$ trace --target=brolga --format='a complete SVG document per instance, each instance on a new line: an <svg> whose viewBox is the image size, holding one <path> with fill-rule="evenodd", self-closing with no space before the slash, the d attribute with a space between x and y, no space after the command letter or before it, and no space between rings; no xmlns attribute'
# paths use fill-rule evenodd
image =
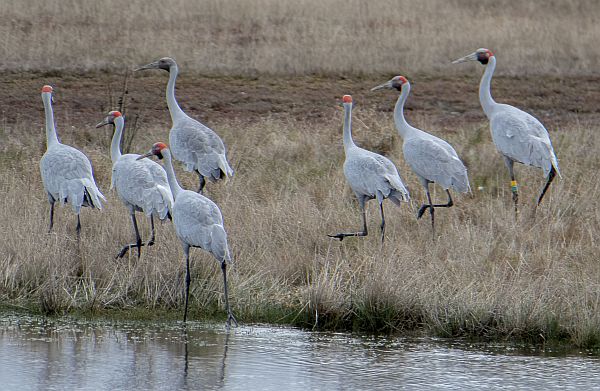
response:
<svg viewBox="0 0 600 391"><path fill-rule="evenodd" d="M171 153L166 144L158 142L154 144L151 150L137 159L142 159L146 157L155 156L159 159L163 159L169 183L175 200L172 210L173 222L175 226L176 233L182 244L186 263L185 296L185 306L183 322L186 322L187 316L190 284L191 280L189 256L190 248L194 247L201 248L213 255L220 264L223 276L225 303L228 316L226 324L228 328L233 321L237 326L237 322L231 310L228 299L227 272L226 274L227 263L231 261L226 232L224 228L222 215L218 206L208 198L198 193L181 188L176 178L172 163Z"/></svg>
<svg viewBox="0 0 600 391"><path fill-rule="evenodd" d="M538 119L523 111L510 105L496 103L491 95L491 81L496 65L496 58L490 50L481 48L466 56L453 61L453 63L460 63L468 61L477 61L486 67L480 83L479 92L479 99L484 112L489 119L493 142L498 150L503 155L511 180L511 188L515 211L517 214L518 196L518 184L515 178L513 166L515 161L542 169L546 178L546 182L539 195L536 206L540 204L556 174L560 175L558 163L548 132Z"/></svg>
<svg viewBox="0 0 600 391"><path fill-rule="evenodd" d="M381 218L381 240L383 244L385 231L385 222L383 204L384 199L388 198L395 204L399 206L401 201L409 201L409 194L401 179L397 169L393 163L385 157L357 146L352 139L352 107L353 103L351 95L343 95L344 112L343 131L343 140L345 155L345 160L343 168L346 179L356 196L361 210L363 223L362 231L354 232L343 232L327 235L340 241L349 236L366 236L368 233L366 220L365 203L371 199L377 199L380 208Z"/></svg>
<svg viewBox="0 0 600 391"><path fill-rule="evenodd" d="M114 125L114 132L111 144L110 154L113 165L112 169L111 188L115 188L119 197L129 211L136 238L135 243L124 245L116 258L123 257L131 248L136 247L138 259L141 256L141 246L152 246L155 241L154 215L161 220L168 218L174 201L168 182L166 173L161 165L149 159L137 160L140 155L136 154L122 154L120 146L125 121L120 111L111 111L102 122L95 126L98 128L110 124ZM136 211L142 212L149 217L151 225L151 237L145 244L141 239L135 215Z"/></svg>
<svg viewBox="0 0 600 391"><path fill-rule="evenodd" d="M394 116L395 125L400 136L403 140L403 151L404 159L419 179L426 192L427 203L422 204L418 211L417 219L421 218L427 209L430 214L433 237L435 238L435 223L434 214L435 208L448 208L454 205L449 189L459 192L471 192L466 168L451 145L445 141L408 124L404 116L404 106L410 91L410 82L403 76L396 76L387 82L373 88L372 91L383 89L395 89L401 92L395 105ZM430 183L436 183L444 189L447 195L447 204L433 204L429 187Z"/></svg>
<svg viewBox="0 0 600 391"><path fill-rule="evenodd" d="M93 175L90 161L82 152L70 146L60 143L56 131L52 106L52 99L53 90L51 86L45 85L42 89L42 98L45 110L45 122L47 145L47 149L40 161L40 167L42 180L50 205L50 219L48 232L53 228L54 207L56 202L69 203L77 216L76 234L79 241L81 228L80 215L81 207L88 207L102 209L101 200L106 200L96 185Z"/></svg>
<svg viewBox="0 0 600 391"><path fill-rule="evenodd" d="M162 69L169 72L169 79L166 90L167 103L172 121L172 126L169 136L170 145L174 158L182 162L186 171L196 171L199 176L199 187L198 192L202 193L207 179L213 182L233 175L233 171L227 160L225 146L220 137L212 130L198 121L188 116L179 106L175 97L175 84L178 73L178 66L172 58L166 57L135 69L136 71L148 69Z"/></svg>

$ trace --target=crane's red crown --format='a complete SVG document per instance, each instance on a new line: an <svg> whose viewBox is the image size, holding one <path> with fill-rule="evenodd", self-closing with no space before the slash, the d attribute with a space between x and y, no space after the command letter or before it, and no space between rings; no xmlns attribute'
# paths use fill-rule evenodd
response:
<svg viewBox="0 0 600 391"><path fill-rule="evenodd" d="M111 115L116 118L117 117L119 117L123 115L118 111L112 111L108 114Z"/></svg>
<svg viewBox="0 0 600 391"><path fill-rule="evenodd" d="M159 142L158 142L154 144L152 150L156 153L160 153L163 149L167 149L168 147L165 143Z"/></svg>
<svg viewBox="0 0 600 391"><path fill-rule="evenodd" d="M344 95L343 98L343 102L346 103L352 103L352 96L350 95Z"/></svg>
<svg viewBox="0 0 600 391"><path fill-rule="evenodd" d="M52 87L48 85L44 85L42 88L42 92L50 93L54 90L53 89Z"/></svg>

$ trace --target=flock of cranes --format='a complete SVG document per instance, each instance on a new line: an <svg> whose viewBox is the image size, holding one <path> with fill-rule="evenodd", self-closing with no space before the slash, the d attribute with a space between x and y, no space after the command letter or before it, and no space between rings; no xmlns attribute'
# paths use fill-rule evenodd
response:
<svg viewBox="0 0 600 391"><path fill-rule="evenodd" d="M114 129L110 153L113 165L111 184L129 211L136 237L134 243L124 245L116 257L122 257L134 247L140 257L142 246L153 246L155 238L154 218L172 219L177 236L182 243L186 265L184 323L187 317L190 281L189 250L195 246L212 254L221 265L227 314L227 327L237 322L229 306L226 269L231 257L220 208L202 193L207 180L214 182L234 174L227 160L225 147L219 136L209 128L185 114L176 101L174 88L179 68L172 58L163 58L135 70L162 69L169 72L166 99L172 121L169 137L170 147L163 143L155 143L150 151L142 155L121 153L120 145L125 119L119 111L111 111L97 127L112 124ZM539 204L555 176L560 174L558 163L547 131L536 118L512 106L497 103L491 98L490 85L496 62L494 54L486 48L478 50L452 62L477 61L486 67L480 85L479 96L482 107L490 122L493 142L504 157L510 176L515 212L518 201L518 187L513 168L514 161L540 168L546 177L546 182L537 200ZM434 208L454 206L449 189L459 192L470 192L467 170L452 146L445 141L407 123L403 112L410 90L410 82L403 76L397 76L371 90L392 89L401 92L394 109L394 123L403 142L403 157L425 189L427 200L418 210L417 219L429 210L433 235L435 239ZM40 162L42 180L50 205L49 232L52 228L55 202L70 203L77 216L76 232L79 239L81 226L79 216L81 207L102 208L102 201L107 201L94 182L90 160L77 149L60 143L55 128L52 107L52 86L43 86L42 91L46 124L47 150ZM328 236L341 240L349 236L364 236L368 235L365 211L365 202L375 198L379 204L381 215L381 240L383 244L385 229L383 201L387 198L397 205L411 198L395 165L387 158L357 146L352 139L352 96L344 95L343 141L345 154L344 174L358 201L361 210L363 227L361 231L335 233ZM183 189L178 183L172 163L172 157L183 163L185 170L198 172L199 187L197 192ZM135 212L145 213L151 221L151 238L145 242L140 237ZM435 204L431 197L429 184L439 184L448 195L446 204ZM164 162L164 167L150 159L156 157Z"/></svg>

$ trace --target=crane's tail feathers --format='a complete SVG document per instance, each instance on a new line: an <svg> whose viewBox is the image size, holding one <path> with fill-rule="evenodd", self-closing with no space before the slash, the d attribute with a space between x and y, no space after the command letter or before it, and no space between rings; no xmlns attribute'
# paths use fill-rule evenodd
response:
<svg viewBox="0 0 600 391"><path fill-rule="evenodd" d="M392 201L395 205L400 206L403 201L405 202L409 202L410 198L408 192L403 192L396 190L392 190L388 198Z"/></svg>
<svg viewBox="0 0 600 391"><path fill-rule="evenodd" d="M165 220L172 208L174 202L171 190L161 185L155 185L157 186L148 189L144 189L142 197L143 207L144 213L148 216L154 215L158 216L160 220Z"/></svg>
<svg viewBox="0 0 600 391"><path fill-rule="evenodd" d="M93 181L87 178L81 178L65 181L59 192L59 198L62 204L67 203L71 204L74 211L79 214L82 206L102 209L102 204L100 200L106 201L106 199L97 187Z"/></svg>
<svg viewBox="0 0 600 391"><path fill-rule="evenodd" d="M222 225L213 225L210 234L210 251L217 260L221 262L224 261L231 263L231 259L227 241L227 234Z"/></svg>

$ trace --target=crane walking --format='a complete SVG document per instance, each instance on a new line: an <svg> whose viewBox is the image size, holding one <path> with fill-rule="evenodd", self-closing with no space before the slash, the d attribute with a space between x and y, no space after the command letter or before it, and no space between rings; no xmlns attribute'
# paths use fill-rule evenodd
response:
<svg viewBox="0 0 600 391"><path fill-rule="evenodd" d="M154 143L152 150L136 159L142 159L146 157L155 156L159 159L163 159L168 179L175 201L172 208L173 222L175 226L176 233L182 244L185 255L186 267L185 309L183 321L185 322L187 318L188 303L191 278L190 272L189 253L191 247L197 247L209 252L220 262L223 276L225 301L228 316L227 321L227 328L233 322L238 325L229 305L226 266L231 260L227 239L227 235L223 225L223 219L219 207L208 198L198 193L181 188L176 178L172 163L171 152L165 143Z"/></svg>
<svg viewBox="0 0 600 391"><path fill-rule="evenodd" d="M47 145L47 149L40 161L40 170L43 183L50 205L50 219L48 232L53 228L53 219L55 202L69 203L77 216L76 234L79 240L81 231L80 214L81 206L102 209L101 200L106 201L95 182L90 161L82 152L70 146L60 143L56 131L52 106L52 96L53 90L51 86L45 85L42 89L42 98L45 110L45 122Z"/></svg>
<svg viewBox="0 0 600 391"><path fill-rule="evenodd" d="M434 209L438 207L452 207L454 203L449 190L451 188L458 192L471 192L466 168L451 145L445 141L408 124L404 116L404 105L410 92L410 82L403 76L396 76L389 81L371 89L371 91L382 89L395 89L401 92L395 106L394 115L394 121L398 132L403 141L403 152L405 160L419 179L426 192L428 203L421 205L417 215L417 219L421 218L424 213L428 208L431 218L432 232L435 239ZM429 189L429 183L437 183L447 192L447 204L433 204Z"/></svg>
<svg viewBox="0 0 600 391"><path fill-rule="evenodd" d="M385 157L359 147L355 144L352 138L352 97L344 94L343 99L344 112L343 139L345 153L344 172L347 181L357 197L362 214L363 226L362 231L354 232L344 232L327 235L340 241L349 236L364 236L368 235L365 207L366 201L376 198L380 206L381 220L381 241L384 242L385 226L383 204L384 198L389 198L394 204L399 205L401 201L409 201L409 193L405 187L394 164Z"/></svg>
<svg viewBox="0 0 600 391"><path fill-rule="evenodd" d="M510 175L512 196L516 214L518 202L518 184L515 178L513 167L514 161L543 169L546 182L538 198L536 206L540 204L556 174L560 175L558 163L548 132L538 119L523 111L510 105L496 103L491 96L491 81L496 65L496 58L490 50L481 48L466 56L453 61L453 63L460 63L468 61L477 61L486 67L480 83L479 92L479 97L482 108L490 123L492 138L498 150L503 156Z"/></svg>
<svg viewBox="0 0 600 391"><path fill-rule="evenodd" d="M172 126L169 136L169 140L174 158L182 162L186 171L196 171L199 176L199 186L198 193L202 193L207 179L213 182L234 174L226 158L226 151L223 141L213 130L185 114L178 104L175 97L175 84L178 73L178 66L172 58L166 57L135 69L135 71L150 69L163 69L170 73L166 91L167 103L172 121Z"/></svg>
<svg viewBox="0 0 600 391"><path fill-rule="evenodd" d="M112 140L110 153L113 164L112 170L111 187L116 188L117 193L129 211L136 237L136 242L123 246L116 258L123 257L132 247L137 247L137 257L141 257L141 246L153 246L155 239L154 215L156 215L161 221L170 216L170 211L174 202L165 171L161 165L149 159L137 160L140 155L136 154L122 154L120 146L124 125L124 118L119 111L111 111L103 121L95 126L98 128L110 124L114 124L114 132ZM151 226L151 239L144 244L140 236L135 215L136 211L143 212L150 218Z"/></svg>

